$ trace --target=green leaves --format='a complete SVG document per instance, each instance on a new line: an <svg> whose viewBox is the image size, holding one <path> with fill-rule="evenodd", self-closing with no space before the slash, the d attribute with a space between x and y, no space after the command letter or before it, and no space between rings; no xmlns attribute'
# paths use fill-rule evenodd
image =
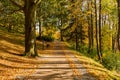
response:
<svg viewBox="0 0 120 80"><path fill-rule="evenodd" d="M112 10L116 8L116 2L115 2L112 0L102 0L102 12L108 14L112 12Z"/></svg>

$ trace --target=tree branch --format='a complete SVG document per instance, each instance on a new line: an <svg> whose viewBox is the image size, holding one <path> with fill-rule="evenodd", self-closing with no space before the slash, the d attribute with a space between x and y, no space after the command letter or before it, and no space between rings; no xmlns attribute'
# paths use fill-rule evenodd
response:
<svg viewBox="0 0 120 80"><path fill-rule="evenodd" d="M12 11L12 12L9 13L12 14L19 11L23 10L21 7L20 9Z"/></svg>
<svg viewBox="0 0 120 80"><path fill-rule="evenodd" d="M12 0L10 0L14 5L20 8L23 8L22 5L21 5L16 2Z"/></svg>
<svg viewBox="0 0 120 80"><path fill-rule="evenodd" d="M35 0L35 4L38 5L41 1L42 0Z"/></svg>

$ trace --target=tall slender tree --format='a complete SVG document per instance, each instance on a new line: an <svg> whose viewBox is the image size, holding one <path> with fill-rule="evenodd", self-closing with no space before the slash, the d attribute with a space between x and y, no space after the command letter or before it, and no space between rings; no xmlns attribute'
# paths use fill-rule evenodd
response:
<svg viewBox="0 0 120 80"><path fill-rule="evenodd" d="M118 10L118 27L117 38L118 48L120 52L120 0L117 0Z"/></svg>
<svg viewBox="0 0 120 80"><path fill-rule="evenodd" d="M93 6L93 1L91 0L92 1L88 1L88 8L90 9L88 9L90 13L90 15L88 15L88 25L89 23L88 27L88 31L89 45L88 52L89 54L92 50L94 46L94 39L93 30L94 32L93 27L93 8L92 4Z"/></svg>
<svg viewBox="0 0 120 80"><path fill-rule="evenodd" d="M101 8L102 10L101 5L101 1L103 0L99 0L99 53L101 57L100 59L102 59L102 38L101 27L102 27L101 22Z"/></svg>
<svg viewBox="0 0 120 80"><path fill-rule="evenodd" d="M94 32L93 23L93 0L91 0L91 46L93 50L94 44L94 35L93 30Z"/></svg>
<svg viewBox="0 0 120 80"><path fill-rule="evenodd" d="M96 44L97 54L100 61L101 57L101 56L99 52L99 46L98 42L99 44L98 37L98 29L97 22L98 24L97 17L97 0L94 1L95 9L95 20L96 32Z"/></svg>

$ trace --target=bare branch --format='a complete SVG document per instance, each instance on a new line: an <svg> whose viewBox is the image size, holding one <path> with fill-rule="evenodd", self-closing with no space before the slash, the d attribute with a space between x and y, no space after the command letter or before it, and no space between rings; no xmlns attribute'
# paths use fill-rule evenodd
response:
<svg viewBox="0 0 120 80"><path fill-rule="evenodd" d="M18 3L12 0L10 0L14 5L20 8L23 8L22 5L21 5Z"/></svg>

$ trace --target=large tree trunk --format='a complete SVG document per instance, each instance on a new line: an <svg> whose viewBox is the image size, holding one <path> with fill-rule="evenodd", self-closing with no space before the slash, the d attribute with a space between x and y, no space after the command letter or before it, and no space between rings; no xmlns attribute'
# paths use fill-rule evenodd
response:
<svg viewBox="0 0 120 80"><path fill-rule="evenodd" d="M35 32L36 28L35 24L36 14L36 5L34 4L34 0L25 0L25 6L24 10L25 18L25 55L28 56L37 56L38 54L37 55L36 42L36 36Z"/></svg>

